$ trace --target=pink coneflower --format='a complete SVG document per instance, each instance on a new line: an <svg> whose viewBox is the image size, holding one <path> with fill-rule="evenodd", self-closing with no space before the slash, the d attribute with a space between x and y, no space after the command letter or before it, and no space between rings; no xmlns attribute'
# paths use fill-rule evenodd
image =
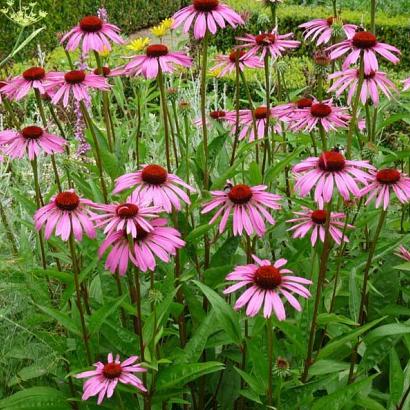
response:
<svg viewBox="0 0 410 410"><path fill-rule="evenodd" d="M238 60L238 65L239 71L244 72L245 67L250 68L262 68L264 65L257 56L252 55L248 55L245 51L241 50L234 50L228 55L217 55L216 60L217 64L210 70L217 72L217 77L223 77L232 73L236 71L236 63Z"/></svg>
<svg viewBox="0 0 410 410"><path fill-rule="evenodd" d="M406 249L402 244L398 249L398 250L395 254L401 258L409 262L410 262L410 251Z"/></svg>
<svg viewBox="0 0 410 410"><path fill-rule="evenodd" d="M403 81L404 84L403 91L406 91L410 89L410 78L407 79Z"/></svg>
<svg viewBox="0 0 410 410"><path fill-rule="evenodd" d="M226 23L235 28L239 25L245 24L242 17L233 10L218 0L192 0L192 4L183 8L173 15L172 19L174 20L172 28L176 28L184 24L183 30L186 34L190 29L193 23L194 25L194 37L198 40L204 38L207 31L215 35L219 27L223 29L226 27Z"/></svg>
<svg viewBox="0 0 410 410"><path fill-rule="evenodd" d="M376 56L376 52L395 65L399 62L399 58L392 53L400 54L400 51L395 47L385 43L378 42L376 36L370 32L364 31L359 31L355 33L353 37L331 46L326 50L330 50L330 57L332 60L337 59L349 51L349 54L343 63L342 68L344 70L348 69L350 65L355 64L358 60L361 54L363 54L364 62L364 70L365 74L369 74L373 71L377 71L379 67Z"/></svg>
<svg viewBox="0 0 410 410"><path fill-rule="evenodd" d="M286 320L286 314L283 302L280 296L281 295L298 311L302 310L301 306L292 293L295 293L305 298L311 297L309 290L304 286L312 283L311 281L301 277L287 275L294 273L290 270L281 268L287 263L287 259L279 259L273 264L268 260L261 260L253 254L253 258L256 264L252 264L237 266L234 271L227 275L226 280L238 281L237 283L225 289L223 294L228 294L234 292L242 287L247 286L246 290L236 301L234 308L238 310L247 304L246 315L252 317L256 315L263 305L263 314L265 318L269 318L274 312L279 321Z"/></svg>
<svg viewBox="0 0 410 410"><path fill-rule="evenodd" d="M173 207L179 211L181 208L181 200L187 204L191 203L188 196L179 186L186 188L191 192L195 192L195 189L187 184L180 178L173 174L168 173L166 169L158 165L151 164L149 165L143 165L143 168L134 173L126 174L116 179L115 189L112 194L116 194L130 188L134 188L133 195L140 196L149 204L153 204L158 207L162 208L168 213L172 212Z"/></svg>
<svg viewBox="0 0 410 410"><path fill-rule="evenodd" d="M93 72L93 74L102 76L108 78L124 75L123 68L116 68L112 69L108 66L102 66L104 67L94 69Z"/></svg>
<svg viewBox="0 0 410 410"><path fill-rule="evenodd" d="M48 240L55 229L55 236L60 236L63 241L67 241L72 233L78 241L82 241L83 231L89 238L95 238L96 234L92 218L95 214L87 208L95 205L92 201L80 197L72 190L61 192L52 198L50 203L37 210L34 216L35 226L38 231L45 225L45 238Z"/></svg>
<svg viewBox="0 0 410 410"><path fill-rule="evenodd" d="M155 258L158 258L167 264L170 260L170 256L176 256L176 250L185 246L185 242L181 238L180 232L174 228L166 226L167 220L163 218L159 218L152 221L151 223L153 230L149 232L142 229L138 230L138 234L134 242L134 247L133 247L136 265L141 271L145 272L148 270L154 271L156 266L156 262Z"/></svg>
<svg viewBox="0 0 410 410"><path fill-rule="evenodd" d="M141 226L137 226L137 234L135 238L130 238L125 231L117 231L108 235L101 245L98 252L100 259L109 247L112 247L107 257L105 267L112 273L118 272L121 276L125 275L130 262L144 272L148 270L155 271L156 263L156 258L158 258L166 263L170 261L170 256L175 256L176 250L183 247L185 243L181 238L181 234L176 229L166 226L167 221L163 218L157 218L150 222L152 229L149 231L144 230Z"/></svg>
<svg viewBox="0 0 410 410"><path fill-rule="evenodd" d="M298 48L301 44L299 41L293 40L293 33L281 35L276 32L276 28L270 33L262 33L257 35L247 34L243 37L237 37L237 40L243 42L238 48L249 48L248 55L255 55L260 54L260 58L263 59L268 52L273 59L280 57L288 50Z"/></svg>
<svg viewBox="0 0 410 410"><path fill-rule="evenodd" d="M311 106L303 109L295 110L291 118L290 117L289 129L293 131L302 131L309 132L311 131L320 124L326 132L333 130L335 131L340 128L346 128L351 117L347 113L347 109L343 107L339 107L334 105L331 99L320 102L321 101L314 100ZM285 122L285 117L281 119Z"/></svg>
<svg viewBox="0 0 410 410"><path fill-rule="evenodd" d="M121 362L118 354L114 359L112 353L108 353L107 363L98 362L93 365L97 368L95 370L87 371L80 373L75 376L78 379L87 378L88 380L84 383L82 400L88 400L90 397L98 395L97 404L101 404L105 396L111 398L118 383L129 385L131 385L145 393L147 390L140 379L133 374L136 373L146 372L146 369L135 363L138 359L138 356L132 356L122 362Z"/></svg>
<svg viewBox="0 0 410 410"><path fill-rule="evenodd" d="M325 226L329 216L329 212L321 209L312 210L302 206L302 210L294 213L297 217L286 222L295 224L287 231L293 231L293 238L304 238L310 230L312 230L311 237L311 243L314 247L318 238L323 242L325 238ZM341 222L346 218L344 213L331 212L330 215L329 228L329 232L334 241L339 245L342 241L349 242L348 238L342 233L345 223ZM348 224L347 228L353 228L353 226Z"/></svg>
<svg viewBox="0 0 410 410"><path fill-rule="evenodd" d="M303 97L295 101L285 104L275 106L273 109L274 115L283 121L288 122L293 118L293 114L299 110L309 108L313 105L314 99L307 97Z"/></svg>
<svg viewBox="0 0 410 410"><path fill-rule="evenodd" d="M162 208L147 206L143 199L137 196L130 196L125 203L115 204L95 204L94 208L103 212L103 214L94 217L93 220L97 222L95 227L104 227L104 233L109 236L111 233L124 230L127 234L134 238L138 236L138 229L142 229L149 232L153 230L153 227L148 219L157 217Z"/></svg>
<svg viewBox="0 0 410 410"><path fill-rule="evenodd" d="M334 25L338 23L342 24L342 28L347 38L353 37L356 31L357 26L352 24L343 24L340 18L332 16L326 19L315 19L306 23L299 25L299 28L305 29L303 35L305 40L316 41L317 46L328 43L331 39L333 35L333 31Z"/></svg>
<svg viewBox="0 0 410 410"><path fill-rule="evenodd" d="M376 198L375 207L378 208L383 202L383 209L386 210L390 202L390 191L393 190L400 202L404 204L410 201L410 178L405 174L396 169L385 168L377 171L372 169L370 181L367 186L360 191L360 197L369 193L366 205Z"/></svg>
<svg viewBox="0 0 410 410"><path fill-rule="evenodd" d="M209 120L207 120L207 125L211 125L213 123L225 123L225 121L228 125L232 125L236 123L236 111L232 111L216 110L217 111L212 111L208 113ZM193 123L198 126L202 126L202 119L198 117Z"/></svg>
<svg viewBox="0 0 410 410"><path fill-rule="evenodd" d="M66 144L65 140L59 136L48 133L40 127L32 125L24 128L20 131L6 130L0 132L0 146L4 152L6 154L12 158L22 158L26 153L31 161L43 151L48 154L52 154L64 152L64 148Z"/></svg>
<svg viewBox="0 0 410 410"><path fill-rule="evenodd" d="M45 72L44 68L40 67L31 67L23 72L22 74L11 79L3 86L1 90L2 94L6 95L9 99L18 101L27 95L31 90L36 89L42 94L46 93L45 92L45 83L49 78L49 74Z"/></svg>
<svg viewBox="0 0 410 410"><path fill-rule="evenodd" d="M364 74L364 79L360 94L361 103L365 104L369 98L372 100L374 105L378 105L379 101L379 94L378 90L381 90L385 96L389 99L392 97L392 91L397 91L393 82L389 79L385 73L378 71L373 71L369 74ZM338 98L346 89L349 89L347 99L348 104L351 104L353 97L355 96L359 81L360 74L360 70L356 69L350 69L341 71L330 74L328 79L335 80L328 92L334 92Z"/></svg>
<svg viewBox="0 0 410 410"><path fill-rule="evenodd" d="M249 141L252 142L256 139L263 139L265 135L265 130L267 122L268 121L275 116L275 109L271 108L269 112L266 106L260 106L253 110L240 110L240 124L241 130L239 134L239 140L243 140L249 134ZM276 123L274 127L275 132L280 133L281 129L280 124ZM254 120L255 117L257 134L255 137L255 131L253 122Z"/></svg>
<svg viewBox="0 0 410 410"><path fill-rule="evenodd" d="M220 208L218 210L209 222L209 224L213 224L219 216L222 216L219 226L219 232L222 233L225 229L229 217L232 212L233 218L233 232L235 236L242 235L243 229L249 235L255 233L259 236L263 236L266 230L264 219L272 225L276 222L266 208L276 210L281 208L279 203L281 196L267 192L265 192L268 186L262 185L251 187L244 184L231 185L229 181L224 191L210 191L214 198L210 201L205 203L201 212L203 214L208 213L216 208Z"/></svg>
<svg viewBox="0 0 410 410"><path fill-rule="evenodd" d="M51 102L56 105L61 99L65 108L68 105L70 96L79 101L84 101L88 104L91 100L89 92L90 89L96 89L104 91L108 91L110 87L105 77L91 73L87 73L82 70L73 70L66 73L60 72L50 72L48 78L46 85L46 92L52 97Z"/></svg>
<svg viewBox="0 0 410 410"><path fill-rule="evenodd" d="M192 58L180 51L170 52L168 47L163 44L152 44L145 48L145 55L139 55L133 56L131 62L125 65L124 70L125 75L131 76L140 75L142 74L146 79L153 79L157 77L160 67L162 72L171 73L175 71L175 65L179 65L185 67L190 67L192 64Z"/></svg>
<svg viewBox="0 0 410 410"><path fill-rule="evenodd" d="M120 29L114 25L106 22L96 16L86 16L80 20L79 24L63 36L61 40L61 44L67 41L66 50L73 51L78 48L81 43L83 53L87 54L91 50L98 52L102 52L106 50L111 50L111 42L118 44L125 44L124 40L119 35Z"/></svg>
<svg viewBox="0 0 410 410"><path fill-rule="evenodd" d="M350 199L350 193L357 197L360 193L359 182L365 186L372 177L362 169L372 170L375 168L366 161L346 160L344 156L336 150L323 152L319 157L310 157L293 167L293 171L296 175L297 179L295 186L295 190L304 198L315 187L314 199L321 205L329 202L332 198L334 185L346 201Z"/></svg>

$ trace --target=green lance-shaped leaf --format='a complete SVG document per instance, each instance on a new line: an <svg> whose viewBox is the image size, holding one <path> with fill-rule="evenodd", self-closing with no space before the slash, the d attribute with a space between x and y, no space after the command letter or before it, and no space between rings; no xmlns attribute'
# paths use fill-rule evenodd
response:
<svg viewBox="0 0 410 410"><path fill-rule="evenodd" d="M36 409L63 410L67 410L71 409L70 405L68 404L67 399L63 392L50 387L37 386L24 389L0 401L0 409L15 410L19 409L32 410Z"/></svg>
<svg viewBox="0 0 410 410"><path fill-rule="evenodd" d="M344 335L336 338L327 344L320 352L317 359L322 359L326 358L330 356L335 352L348 343L355 342L358 337L385 319L385 317L382 317L367 324Z"/></svg>
<svg viewBox="0 0 410 410"><path fill-rule="evenodd" d="M173 365L161 370L158 375L157 384L157 391L176 387L181 388L188 383L204 375L222 370L224 367L223 363L213 361L209 361L211 362L185 364L187 363Z"/></svg>
<svg viewBox="0 0 410 410"><path fill-rule="evenodd" d="M193 281L200 289L208 299L215 311L217 320L234 343L241 344L242 338L238 314L227 304L223 298L214 291L207 286L197 281Z"/></svg>
<svg viewBox="0 0 410 410"><path fill-rule="evenodd" d="M367 388L372 381L377 375L377 374L357 382L338 389L335 392L321 398L313 403L311 410L329 410L327 409L337 410L342 409L344 405L351 402L352 398L357 394Z"/></svg>
<svg viewBox="0 0 410 410"><path fill-rule="evenodd" d="M54 319L61 325L67 329L69 331L77 335L77 336L81 336L81 332L79 327L76 322L71 319L67 314L45 306L39 306L38 304L38 308L48 315Z"/></svg>
<svg viewBox="0 0 410 410"><path fill-rule="evenodd" d="M106 319L110 317L113 313L119 309L120 305L124 302L127 297L127 293L122 296L114 301L107 302L100 308L92 314L89 320L89 331L91 335L99 331L100 327L102 326Z"/></svg>

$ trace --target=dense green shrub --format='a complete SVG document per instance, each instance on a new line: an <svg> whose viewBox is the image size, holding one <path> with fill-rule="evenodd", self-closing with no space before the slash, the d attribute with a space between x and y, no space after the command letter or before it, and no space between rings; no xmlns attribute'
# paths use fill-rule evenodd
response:
<svg viewBox="0 0 410 410"><path fill-rule="evenodd" d="M382 13L378 13L376 21L377 23L377 35L381 41L394 45L400 49L402 53L401 63L396 67L401 70L410 70L410 50L408 46L408 42L410 37L410 18L406 16L389 17ZM278 12L279 26L280 32L285 33L293 31L300 40L302 37L302 31L297 29L298 25L315 18L326 17L332 14L331 8L288 5L279 7ZM261 12L261 8L257 9L258 13L255 13L255 9L253 6L251 12L246 29L241 28L235 31L231 29L227 29L218 33L214 40L214 44L220 49L225 51L230 49L235 43L235 37L246 32L255 33L272 29L272 25L268 18L269 13L266 9L266 17ZM369 20L368 13L347 10L342 12L342 18L346 21L359 24L363 21L366 26L368 26ZM314 50L314 46L309 43L302 46L296 54L302 55L311 54ZM245 12L247 7L247 2L243 0L231 0L230 4Z"/></svg>
<svg viewBox="0 0 410 410"><path fill-rule="evenodd" d="M20 54L20 58L26 58L34 53L36 49L35 44L40 43L43 49L50 49L56 46L58 42L56 34L60 32L64 32L78 22L82 16L92 14L96 14L97 10L103 3L108 12L110 21L120 26L124 33L129 34L141 29L157 23L162 19L170 16L184 4L187 0L130 0L126 1L112 0L37 0L38 8L47 12L47 17L37 24L46 26L46 28L32 44L27 48L23 54ZM12 25L6 17L0 14L0 56L4 56L9 53L13 45L20 27ZM26 29L27 31L26 36L30 29Z"/></svg>

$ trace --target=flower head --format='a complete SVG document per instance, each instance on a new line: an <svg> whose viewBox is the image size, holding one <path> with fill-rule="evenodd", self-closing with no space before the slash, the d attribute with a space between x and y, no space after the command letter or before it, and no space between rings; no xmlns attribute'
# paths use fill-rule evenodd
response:
<svg viewBox="0 0 410 410"><path fill-rule="evenodd" d="M410 262L410 251L406 249L403 245L401 245L396 253L396 255L405 260L406 261Z"/></svg>
<svg viewBox="0 0 410 410"><path fill-rule="evenodd" d="M90 397L98 395L97 403L101 404L105 396L111 398L118 383L129 385L131 385L144 392L148 391L147 390L140 379L133 374L136 373L146 372L146 369L135 363L138 359L138 356L132 356L122 362L120 360L119 355L117 355L114 360L112 353L108 353L107 363L98 362L94 364L97 369L80 373L75 376L78 379L87 378L88 380L84 383L82 400L88 400Z"/></svg>
<svg viewBox="0 0 410 410"><path fill-rule="evenodd" d="M62 138L56 135L50 134L40 127L33 125L24 128L20 131L6 130L0 132L0 146L5 154L6 154L12 158L21 158L26 154L31 161L35 158L43 151L48 154L62 153L67 142Z"/></svg>
<svg viewBox="0 0 410 410"><path fill-rule="evenodd" d="M370 203L374 199L376 199L375 206L377 208L382 204L385 211L390 204L390 195L393 190L400 202L404 204L410 201L410 179L407 175L396 169L388 168L378 170L370 170L371 177L367 186L360 191L360 197L368 194L368 198L366 204Z"/></svg>
<svg viewBox="0 0 410 410"><path fill-rule="evenodd" d="M175 71L175 65L179 65L185 67L190 67L192 64L192 58L183 53L178 51L172 53L165 44L153 44L145 47L145 55L137 55L132 57L130 62L124 66L124 73L129 76L142 75L146 78L153 79L157 77L160 67L163 73L171 73Z"/></svg>
<svg viewBox="0 0 410 410"><path fill-rule="evenodd" d="M180 210L181 206L180 200L190 205L190 200L188 196L180 187L186 188L191 192L195 192L195 189L187 184L180 178L173 174L168 173L166 169L157 164L151 164L147 165L143 165L143 168L134 173L126 174L116 179L116 183L113 193L117 194L127 189L134 188L133 196L139 196L144 199L147 203L163 209L168 213L172 212L173 208Z"/></svg>
<svg viewBox="0 0 410 410"><path fill-rule="evenodd" d="M318 238L323 242L325 238L325 227L329 217L329 212L325 210L319 209L312 210L303 206L301 211L293 212L297 217L286 222L295 224L290 228L288 230L293 232L293 238L304 238L310 230L312 231L311 236L311 243L314 247ZM330 215L329 228L329 232L334 241L338 244L340 244L342 240L348 242L348 238L343 233L345 214L343 213L331 212ZM348 224L346 228L353 228L353 226Z"/></svg>
<svg viewBox="0 0 410 410"><path fill-rule="evenodd" d="M392 96L392 91L396 91L396 88L393 82L389 79L385 73L378 71L372 71L371 73L365 74L360 94L361 103L365 104L368 99L372 100L374 105L378 105L379 101L379 89L389 100ZM360 70L356 69L349 69L342 71L336 72L330 75L328 78L334 81L328 92L334 92L338 98L345 90L348 90L347 99L348 104L351 104L359 83Z"/></svg>
<svg viewBox="0 0 410 410"><path fill-rule="evenodd" d="M296 175L297 180L295 186L295 190L304 198L315 186L314 199L321 206L332 199L335 186L345 200L350 200L350 194L357 196L361 193L358 183L367 185L368 181L372 178L369 173L363 170L372 170L375 168L366 161L347 160L337 149L323 152L319 157L310 157L293 167L293 171Z"/></svg>
<svg viewBox="0 0 410 410"><path fill-rule="evenodd" d="M103 213L93 218L93 220L97 222L96 227L105 227L104 232L107 236L114 232L121 231L125 231L127 235L136 238L139 234L138 230L141 229L148 232L154 230L150 223L149 219L157 217L162 208L148 206L143 199L138 196L134 195L129 197L125 203L107 204L95 204L95 208L103 212Z"/></svg>
<svg viewBox="0 0 410 410"><path fill-rule="evenodd" d="M66 50L73 51L81 45L83 53L86 54L90 51L102 52L105 49L111 50L111 42L118 44L124 44L124 41L119 34L120 30L118 27L103 20L97 16L85 16L80 20L79 24L72 29L61 38L61 43L65 43L67 40Z"/></svg>
<svg viewBox="0 0 410 410"><path fill-rule="evenodd" d="M197 40L203 38L207 32L214 34L216 34L218 27L225 28L227 23L235 29L238 25L244 24L242 17L233 10L218 0L192 0L192 4L179 10L173 17L174 22L172 28L176 28L184 24L184 31L186 34L194 23L194 36Z"/></svg>
<svg viewBox="0 0 410 410"><path fill-rule="evenodd" d="M131 50L137 52L139 52L143 50L149 45L150 41L148 37L142 38L144 37L138 37L130 42L126 47Z"/></svg>
<svg viewBox="0 0 410 410"><path fill-rule="evenodd" d="M283 35L279 34L275 29L270 32L261 33L257 35L247 34L243 37L237 37L237 40L243 43L237 48L246 48L250 50L246 53L249 55L260 55L261 60L267 55L269 55L275 59L282 56L286 51L300 47L300 41L292 40L293 36L293 33L288 33Z"/></svg>
<svg viewBox="0 0 410 410"><path fill-rule="evenodd" d="M88 208L94 206L93 202L87 199L82 198L77 195L74 190L61 192L52 198L50 203L37 210L34 216L35 226L38 231L45 225L45 238L48 240L55 229L55 236L60 236L63 241L67 241L72 233L79 242L83 236L83 231L89 238L95 238L96 234L92 218L95 214Z"/></svg>
<svg viewBox="0 0 410 410"><path fill-rule="evenodd" d="M333 104L332 99L320 101L314 100L311 105L301 109L295 110L289 118L285 117L280 118L284 121L289 119L289 129L293 131L302 131L309 132L311 131L320 124L326 132L327 132L341 128L347 128L350 117L347 113L347 109L343 107L339 107Z"/></svg>
<svg viewBox="0 0 410 410"><path fill-rule="evenodd" d="M330 51L330 58L333 60L338 58L348 52L349 53L342 66L343 70L348 69L350 65L355 64L361 55L363 55L364 65L364 70L365 74L369 74L373 71L377 71L379 69L376 53L379 54L389 61L396 65L399 61L399 58L394 54L400 54L400 51L395 47L388 44L379 42L373 33L366 31L357 31L353 36L341 42L331 46L327 49Z"/></svg>
<svg viewBox="0 0 410 410"><path fill-rule="evenodd" d="M169 30L171 30L174 22L172 18L167 18L169 19L162 20L160 24L150 29L151 33L156 36L160 38L164 36L168 33Z"/></svg>
<svg viewBox="0 0 410 410"><path fill-rule="evenodd" d="M236 71L236 65L238 62L238 67L240 72L244 71L245 67L250 68L262 68L264 65L257 56L252 55L248 55L245 51L241 50L234 50L228 55L217 55L216 60L217 64L211 68L211 72L217 72L216 77L223 77L232 73Z"/></svg>
<svg viewBox="0 0 410 410"><path fill-rule="evenodd" d="M50 72L46 86L47 93L52 97L51 102L56 105L61 99L65 108L68 104L71 96L75 101L84 101L88 104L91 100L89 92L90 89L96 89L104 91L108 91L110 87L105 77L91 73L87 73L82 70L73 70L68 72Z"/></svg>
<svg viewBox="0 0 410 410"><path fill-rule="evenodd" d="M264 219L272 225L276 222L266 208L276 210L281 208L279 202L282 196L266 192L267 186L261 185L252 187L244 184L231 185L229 181L224 191L210 191L214 199L204 204L201 213L205 214L217 208L219 208L209 223L212 224L221 216L222 216L219 226L219 232L222 233L225 229L230 215L233 214L233 232L235 236L241 235L244 230L249 235L255 233L259 236L263 236L266 230Z"/></svg>
<svg viewBox="0 0 410 410"><path fill-rule="evenodd" d="M290 122L294 114L303 109L309 108L313 105L314 101L311 97L302 97L295 101L286 104L278 105L274 108L274 113L276 117L285 122Z"/></svg>
<svg viewBox="0 0 410 410"><path fill-rule="evenodd" d="M98 252L100 257L111 247L107 257L105 267L113 273L118 272L121 276L125 275L130 262L144 272L148 270L154 271L156 267L156 257L166 263L170 262L170 256L175 256L176 250L183 247L185 243L181 238L181 233L174 228L166 226L167 221L163 218L158 218L150 221L150 231L144 229L140 226L137 227L137 235L133 238L128 235L125 230L112 232L108 235L101 245Z"/></svg>
<svg viewBox="0 0 410 410"><path fill-rule="evenodd" d="M18 101L25 97L31 90L37 89L41 94L45 94L45 83L49 78L49 74L41 67L30 67L24 71L21 75L15 77L7 81L2 88L2 94L6 95L9 99Z"/></svg>
<svg viewBox="0 0 410 410"><path fill-rule="evenodd" d="M316 41L317 46L328 43L334 35L334 30L335 26L341 25L344 33L348 38L352 37L356 33L357 26L352 24L344 24L341 19L337 17L332 16L325 19L315 19L306 23L299 25L300 28L304 29L304 39L307 40Z"/></svg>
<svg viewBox="0 0 410 410"><path fill-rule="evenodd" d="M236 267L234 271L227 275L226 279L238 282L224 290L225 295L231 293L243 287L248 287L245 291L236 301L234 308L239 309L247 304L246 315L252 317L256 315L263 305L263 314L265 318L269 318L273 312L280 321L287 319L283 301L281 296L290 303L290 305L298 311L302 310L301 305L292 293L296 293L304 298L310 297L310 291L304 286L313 283L309 280L295 276L288 276L294 272L288 269L283 269L283 266L287 263L287 259L279 259L273 264L268 260L262 260L255 256L253 256L255 263Z"/></svg>

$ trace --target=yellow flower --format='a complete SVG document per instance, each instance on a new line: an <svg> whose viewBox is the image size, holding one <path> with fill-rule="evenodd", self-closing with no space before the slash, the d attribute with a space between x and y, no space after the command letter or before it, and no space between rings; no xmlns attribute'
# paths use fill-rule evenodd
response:
<svg viewBox="0 0 410 410"><path fill-rule="evenodd" d="M127 46L128 49L139 52L149 45L149 41L150 42L148 37L142 38L142 36L131 41Z"/></svg>
<svg viewBox="0 0 410 410"><path fill-rule="evenodd" d="M161 25L162 25L168 30L170 30L171 29L174 22L174 19L170 18L166 18L168 19L164 19L161 23Z"/></svg>
<svg viewBox="0 0 410 410"><path fill-rule="evenodd" d="M151 33L157 37L162 37L166 35L168 30L167 29L166 27L161 24L159 25L154 27L150 29Z"/></svg>
<svg viewBox="0 0 410 410"><path fill-rule="evenodd" d="M102 57L108 57L110 53L110 50L106 47L104 46L102 51L99 51L99 55Z"/></svg>

